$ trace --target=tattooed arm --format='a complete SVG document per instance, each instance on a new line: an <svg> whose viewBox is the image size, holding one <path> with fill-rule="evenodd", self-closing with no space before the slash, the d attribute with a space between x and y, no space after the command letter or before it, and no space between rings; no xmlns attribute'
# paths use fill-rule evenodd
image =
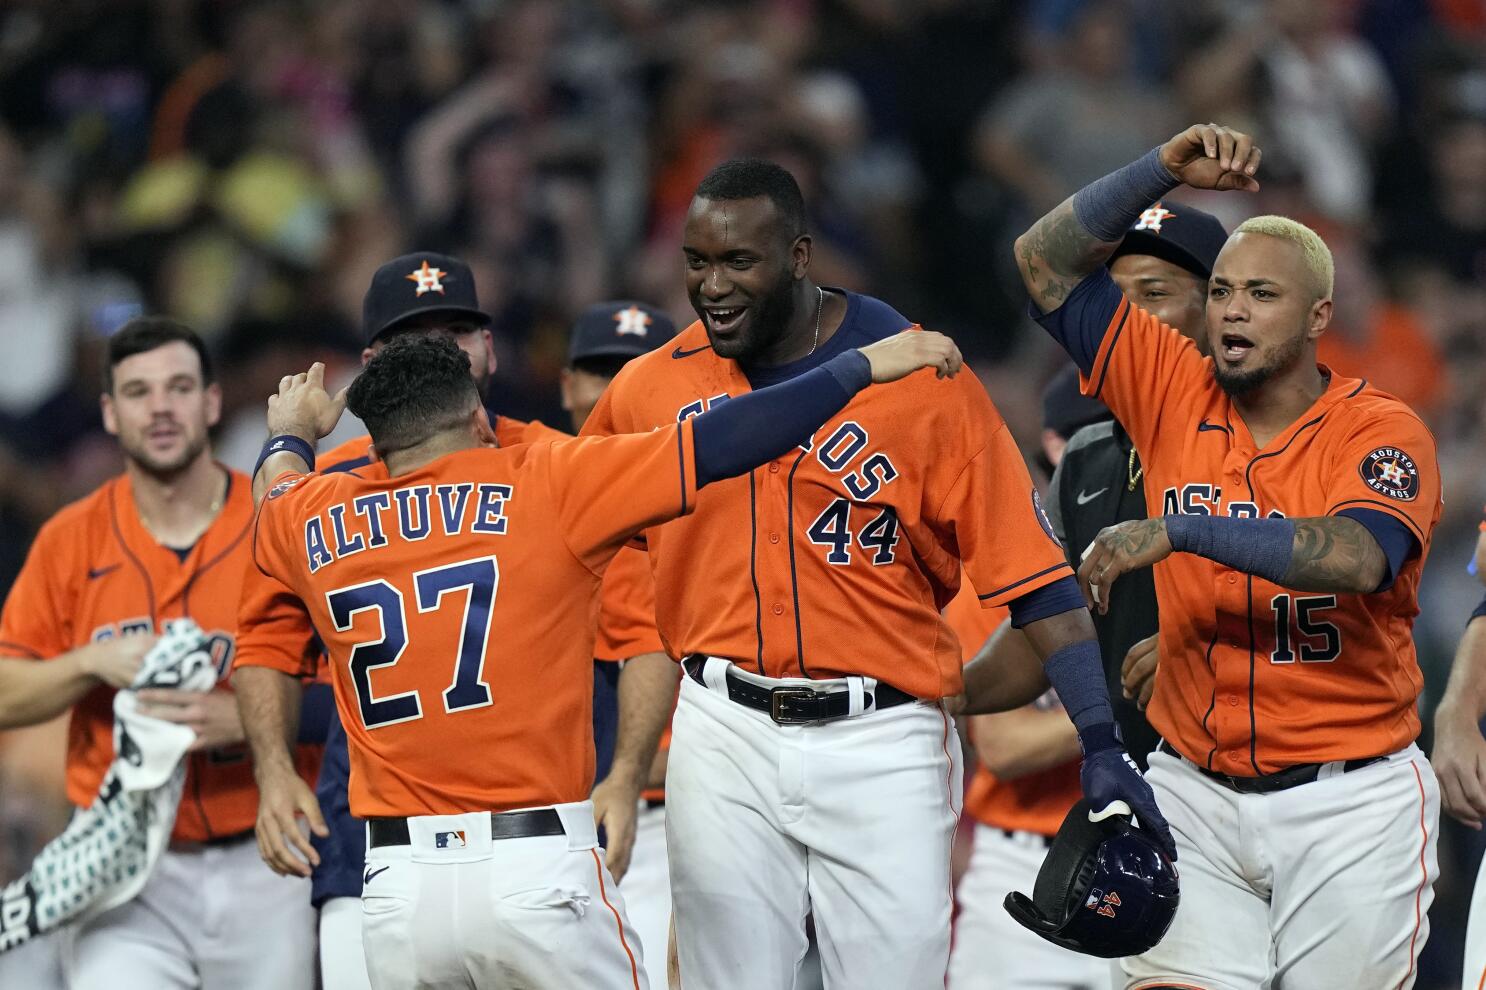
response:
<svg viewBox="0 0 1486 990"><path fill-rule="evenodd" d="M1044 313L1057 309L1085 277L1099 268L1111 256L1129 227L1149 205L1181 183L1196 188L1226 190L1257 190L1258 184L1253 178L1262 156L1248 135L1212 124L1192 126L1143 158L1085 187L1039 220L1015 242L1016 260L1025 284L1034 301Z"/></svg>
<svg viewBox="0 0 1486 990"><path fill-rule="evenodd" d="M1158 562L1174 552L1190 552L1245 573L1253 574L1295 591L1362 594L1380 590L1411 550L1407 542L1399 543L1386 522L1378 530L1350 516L1257 519L1174 515L1119 524L1102 530L1085 553L1077 577L1091 605L1107 613L1108 587L1123 574Z"/></svg>
<svg viewBox="0 0 1486 990"><path fill-rule="evenodd" d="M1083 279L1104 264L1118 246L1119 241L1103 241L1091 234L1079 221L1074 211L1074 200L1071 196L1040 219L1015 241L1015 254L1024 285L1040 310L1047 312L1057 309Z"/></svg>
<svg viewBox="0 0 1486 990"><path fill-rule="evenodd" d="M1372 533L1358 520L1342 516L1293 519L1295 527L1291 562L1278 584L1293 590L1341 593L1368 593L1376 590L1388 575L1389 564L1384 551Z"/></svg>

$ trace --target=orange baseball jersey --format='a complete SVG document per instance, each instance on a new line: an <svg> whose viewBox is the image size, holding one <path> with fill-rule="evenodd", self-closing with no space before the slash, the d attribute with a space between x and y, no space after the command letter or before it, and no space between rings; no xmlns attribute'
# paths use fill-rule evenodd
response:
<svg viewBox="0 0 1486 990"><path fill-rule="evenodd" d="M1083 379L1084 391L1110 406L1143 455L1149 513L1315 518L1361 508L1400 519L1420 545L1386 590L1365 595L1300 593L1186 553L1174 554L1154 568L1160 613L1161 674L1148 712L1151 723L1179 752L1202 765L1233 775L1254 775L1301 763L1372 757L1396 751L1416 738L1421 728L1415 706L1422 683L1411 633L1420 575L1442 504L1434 438L1406 405L1362 381L1330 373L1326 391L1284 431L1260 449L1196 346L1126 300L1102 269L1084 281L1060 309L1041 319L1054 334L1102 333Z"/></svg>
<svg viewBox="0 0 1486 990"><path fill-rule="evenodd" d="M225 677L233 658L238 601L249 556L253 508L249 478L230 471L226 498L221 512L184 558L158 543L140 521L128 475L121 475L58 513L42 527L0 615L0 655L47 660L89 644L122 635L161 630L167 621L189 616L209 635L220 676ZM256 821L258 797L246 746L188 756L185 788L172 835L178 840L199 841L251 831ZM67 795L75 806L90 805L113 758L113 688L99 685L83 697L73 709L68 732ZM297 757L301 772L311 780L318 766L318 747L300 747Z"/></svg>
<svg viewBox="0 0 1486 990"><path fill-rule="evenodd" d="M1023 830L1045 835L1055 834L1068 810L1081 796L1078 760L1009 781L998 780L983 764L977 765L965 794L964 809L980 823L1006 830ZM967 580L962 582L960 591L945 610L945 619L955 631L962 645L962 659L967 664L1009 613L1005 608L980 609L976 594ZM1049 691L1035 703L1042 708L1058 707L1055 694Z"/></svg>
<svg viewBox="0 0 1486 990"><path fill-rule="evenodd" d="M602 572L617 549L640 529L686 513L696 502L692 428L683 424L643 435L554 441L460 451L394 478L364 478L348 473L280 476L263 502L253 542L256 565L305 604L329 654L337 706L350 743L350 809L358 817L446 814L584 801L592 786L594 753L582 734L565 730L590 720L594 618ZM261 650L254 662L295 672L292 660Z"/></svg>
<svg viewBox="0 0 1486 990"><path fill-rule="evenodd" d="M656 588L658 629L673 655L720 655L771 677L870 675L925 700L959 692L961 682L959 644L939 613L960 584L961 561L989 605L1001 605L1071 573L1041 511L1021 454L981 384L969 372L944 381L925 369L900 381L864 390L814 435L812 442L748 474L709 486L693 515L646 533ZM805 362L746 375L736 363L713 354L701 322L695 322L663 349L630 361L607 389L584 427L585 434L643 432L686 420L731 397L794 375L851 347L863 346L909 327L910 322L876 299L847 292L848 308L840 329Z"/></svg>
<svg viewBox="0 0 1486 990"><path fill-rule="evenodd" d="M289 672L298 670L305 676L328 681L328 671L317 669L322 652L307 609L287 586L247 563L241 605L238 611L238 631L235 666L265 666ZM370 437L363 435L317 455L317 469L322 473L352 472L363 478L386 478L385 466L372 455ZM500 446L564 438L568 435L537 422L527 422L504 417L491 417Z"/></svg>

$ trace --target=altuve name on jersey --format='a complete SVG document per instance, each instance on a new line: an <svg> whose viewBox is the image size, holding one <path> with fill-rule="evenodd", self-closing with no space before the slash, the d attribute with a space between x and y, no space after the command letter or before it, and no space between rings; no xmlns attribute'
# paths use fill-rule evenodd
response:
<svg viewBox="0 0 1486 990"><path fill-rule="evenodd" d="M336 560L389 545L394 539L406 543L420 541L437 532L447 537L465 533L502 536L507 529L506 506L513 496L513 485L464 482L433 485L419 485L369 493L345 502L334 504L304 522L304 541L309 571L313 573Z"/></svg>

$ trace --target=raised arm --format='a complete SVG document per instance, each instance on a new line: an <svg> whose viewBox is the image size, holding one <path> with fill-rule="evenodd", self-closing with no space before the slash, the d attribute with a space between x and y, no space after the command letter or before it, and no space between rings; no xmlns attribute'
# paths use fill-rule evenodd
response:
<svg viewBox="0 0 1486 990"><path fill-rule="evenodd" d="M316 361L306 372L283 376L278 393L269 397L267 415L269 436L253 474L253 494L255 503L261 502L273 478L285 472L305 473L314 470L315 444L333 431L345 407L346 388L331 397L324 389L325 364Z"/></svg>
<svg viewBox="0 0 1486 990"><path fill-rule="evenodd" d="M1016 262L1032 299L1044 313L1057 309L1084 278L1106 263L1129 228L1150 205L1178 185L1220 190L1258 190L1255 174L1262 154L1247 135L1215 124L1193 125L1133 163L1086 186L1045 215L1015 241Z"/></svg>

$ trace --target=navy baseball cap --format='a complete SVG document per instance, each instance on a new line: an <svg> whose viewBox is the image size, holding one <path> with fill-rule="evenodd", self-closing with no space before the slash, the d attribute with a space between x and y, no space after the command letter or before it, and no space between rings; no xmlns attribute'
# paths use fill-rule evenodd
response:
<svg viewBox="0 0 1486 990"><path fill-rule="evenodd" d="M1172 263L1204 279L1210 278L1216 259L1228 236L1220 221L1211 214L1182 203L1173 203L1168 206L1158 202L1144 211L1127 233L1108 263L1124 255L1150 255Z"/></svg>
<svg viewBox="0 0 1486 990"><path fill-rule="evenodd" d="M1053 431L1067 441L1082 427L1113 418L1111 411L1100 401L1082 394L1079 387L1079 372L1077 367L1068 367L1061 371L1048 383L1043 393L1044 427Z"/></svg>
<svg viewBox="0 0 1486 990"><path fill-rule="evenodd" d="M443 254L424 252L401 256L381 266L373 276L363 302L363 326L368 345L383 332L412 317L433 313L455 315L483 326L491 322L491 317L480 308L472 272L464 262Z"/></svg>
<svg viewBox="0 0 1486 990"><path fill-rule="evenodd" d="M647 353L674 336L676 328L669 316L653 306L632 300L602 302L589 307L577 318L570 335L569 364L586 359L604 357L634 358Z"/></svg>

